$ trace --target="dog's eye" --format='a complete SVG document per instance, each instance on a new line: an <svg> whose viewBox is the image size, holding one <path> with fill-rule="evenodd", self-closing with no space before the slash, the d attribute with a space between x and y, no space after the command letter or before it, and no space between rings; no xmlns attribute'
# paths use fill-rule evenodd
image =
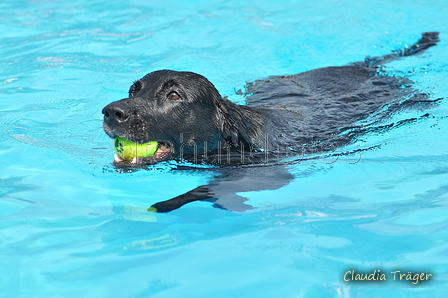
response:
<svg viewBox="0 0 448 298"><path fill-rule="evenodd" d="M170 92L167 97L169 98L167 99L174 100L179 100L183 99L179 96L179 94L173 91L174 92Z"/></svg>

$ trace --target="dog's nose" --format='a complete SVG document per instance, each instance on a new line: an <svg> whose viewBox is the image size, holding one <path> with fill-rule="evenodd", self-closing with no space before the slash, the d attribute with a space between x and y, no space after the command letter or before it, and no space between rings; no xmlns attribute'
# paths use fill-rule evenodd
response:
<svg viewBox="0 0 448 298"><path fill-rule="evenodd" d="M114 102L110 104L103 108L102 112L104 115L104 121L108 124L125 122L128 118L129 114L129 110L126 106L119 102Z"/></svg>

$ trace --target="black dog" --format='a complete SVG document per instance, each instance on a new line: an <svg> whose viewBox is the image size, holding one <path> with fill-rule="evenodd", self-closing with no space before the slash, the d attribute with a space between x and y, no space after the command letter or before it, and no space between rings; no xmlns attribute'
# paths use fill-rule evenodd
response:
<svg viewBox="0 0 448 298"><path fill-rule="evenodd" d="M346 66L322 68L290 76L279 76L253 82L246 86L247 106L238 105L222 97L213 85L204 77L195 73L164 70L149 73L131 86L128 98L113 102L103 109L105 132L112 138L119 136L137 143L159 141L159 146L153 158L134 159L133 163L152 163L170 159L185 159L197 163L236 165L249 165L281 160L288 156L311 153L317 150L331 151L353 139L363 128L354 129L353 123L365 118L386 104L390 106L382 116L418 102L428 101L426 95L417 93L409 86L412 82L406 79L381 75L379 69L381 65L392 60L415 54L435 44L438 40L438 32L424 33L420 40L410 48L377 58L373 58ZM240 179L222 178L217 182L194 190L177 198L154 205L158 211L168 211L194 200L214 199L224 193L230 194L240 190L234 184L224 188L223 183ZM251 183L256 186L259 176L246 183L244 189ZM290 175L276 173L276 177L283 176L287 182ZM267 189L262 184L249 189ZM269 189L281 187L285 183L279 183ZM125 162L119 158L116 162Z"/></svg>

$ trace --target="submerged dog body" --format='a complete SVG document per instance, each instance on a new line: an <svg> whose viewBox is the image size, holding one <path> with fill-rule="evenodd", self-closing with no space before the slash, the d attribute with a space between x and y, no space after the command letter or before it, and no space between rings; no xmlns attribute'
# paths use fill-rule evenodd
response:
<svg viewBox="0 0 448 298"><path fill-rule="evenodd" d="M134 83L129 90L129 97L109 104L103 110L105 132L112 138L118 136L140 144L152 141L159 141L159 147L153 157L136 159L133 163L153 163L173 158L213 164L247 164L266 162L268 155L271 160L279 160L289 155L299 155L317 150L333 150L351 140L364 130L361 126L352 126L358 121L366 118L383 106L388 105L383 117L399 109L421 102L429 102L427 96L414 90L407 79L382 75L378 70L381 65L395 59L415 54L435 44L438 40L438 32L423 33L422 38L410 48L377 58L373 58L346 66L321 68L290 76L278 76L256 81L246 86L247 105L238 105L222 97L213 85L204 77L196 73L161 70L150 73ZM209 185L202 186L172 200L156 204L159 211L169 211L191 201L209 199L229 194L244 190L248 183L239 190L234 182L240 178L224 178ZM285 178L283 183L275 183L275 189L285 184L292 177L282 172L277 176ZM274 189L273 187L258 185L262 189Z"/></svg>

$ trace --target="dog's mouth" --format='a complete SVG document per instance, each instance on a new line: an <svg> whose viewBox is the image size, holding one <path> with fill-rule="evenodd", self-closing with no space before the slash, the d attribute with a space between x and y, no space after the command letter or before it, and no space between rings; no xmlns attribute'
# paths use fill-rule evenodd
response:
<svg viewBox="0 0 448 298"><path fill-rule="evenodd" d="M172 147L168 142L157 141L157 148L151 157L140 157L126 158L116 153L114 155L114 163L123 164L139 165L150 164L154 164L168 159L172 155L173 151Z"/></svg>

